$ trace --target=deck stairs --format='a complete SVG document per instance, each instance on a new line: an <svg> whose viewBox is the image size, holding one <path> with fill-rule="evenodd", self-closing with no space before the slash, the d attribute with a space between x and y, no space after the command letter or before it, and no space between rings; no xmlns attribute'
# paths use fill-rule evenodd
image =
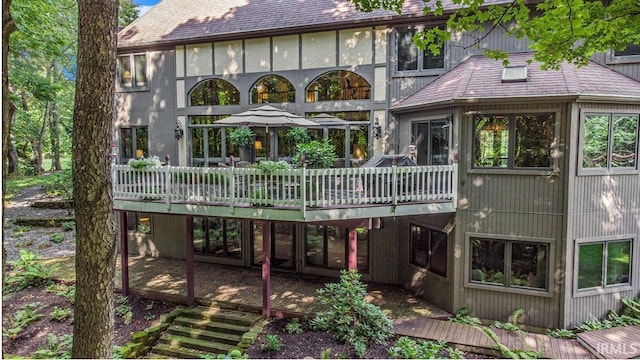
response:
<svg viewBox="0 0 640 360"><path fill-rule="evenodd" d="M215 307L199 306L185 310L180 316L176 318L161 336L145 358L216 358L218 354L226 354L232 349L242 347L244 335L251 332L255 325L261 321L261 317L258 313L226 309Z"/></svg>

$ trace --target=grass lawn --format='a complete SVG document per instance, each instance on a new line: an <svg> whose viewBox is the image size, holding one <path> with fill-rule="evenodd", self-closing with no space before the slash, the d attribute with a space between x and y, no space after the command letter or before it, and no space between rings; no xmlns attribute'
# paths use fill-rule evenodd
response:
<svg viewBox="0 0 640 360"><path fill-rule="evenodd" d="M17 193L26 188L39 185L45 186L51 184L56 181L57 177L53 175L47 176L37 175L39 176L15 175L10 175L6 180L6 199L12 199ZM71 158L65 158L61 160L62 169L71 169ZM43 162L43 168L47 169L51 169L51 159L45 159ZM46 172L45 172L45 174L51 174Z"/></svg>

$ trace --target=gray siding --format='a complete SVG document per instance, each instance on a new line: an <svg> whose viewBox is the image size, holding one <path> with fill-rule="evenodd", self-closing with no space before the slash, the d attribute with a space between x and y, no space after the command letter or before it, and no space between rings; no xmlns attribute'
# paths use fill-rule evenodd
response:
<svg viewBox="0 0 640 360"><path fill-rule="evenodd" d="M129 253L133 255L141 255L183 260L185 257L185 242L186 226L185 217L159 214L151 214L152 233L149 235L135 234L129 236Z"/></svg>
<svg viewBox="0 0 640 360"><path fill-rule="evenodd" d="M455 308L466 306L478 317L506 321L514 310L520 308L525 310L523 321L529 325L545 327L557 326L560 318L561 291L563 262L563 244L565 189L564 156L557 160L559 171L555 173L528 174L518 170L486 170L472 169L472 116L463 116L459 124L460 137L459 154L458 210L456 217L456 246L461 252L455 270L457 275L455 281L456 293ZM525 292L503 288L493 289L487 286L468 285L470 257L468 239L470 233L483 237L517 238L522 237L548 242L550 247L549 292ZM556 111L556 139L564 146L567 123L567 106L563 104L540 104L532 106L525 104L465 108L465 112L484 112L489 113L514 112ZM567 150L561 146L558 153L563 155Z"/></svg>
<svg viewBox="0 0 640 360"><path fill-rule="evenodd" d="M167 155L177 162L178 156L177 140L174 135L174 131L177 118L176 107L175 53L172 49L164 51L147 51L148 63L149 89L144 91L136 91L116 92L115 96L116 100L117 112L115 124L114 138L119 142L119 128L131 126L149 126L149 149L150 155L157 155L161 160Z"/></svg>
<svg viewBox="0 0 640 360"><path fill-rule="evenodd" d="M595 175L578 175L578 155L579 149L577 142L581 135L579 128L579 112L581 108L600 109L604 111L627 110L637 110L640 114L640 104L617 105L592 103L576 105L572 118L571 137L576 143L570 155L570 167L568 185L569 190L568 195L567 240L566 246L567 258L566 270L567 278L564 290L566 294L564 308L563 326L572 327L591 318L602 318L611 309L619 310L621 306L620 297L636 297L640 291L640 171L629 174ZM622 236L634 239L632 246L632 257L631 290L608 292L585 296L581 294L576 294L574 266L578 259L575 253L575 239L603 239Z"/></svg>

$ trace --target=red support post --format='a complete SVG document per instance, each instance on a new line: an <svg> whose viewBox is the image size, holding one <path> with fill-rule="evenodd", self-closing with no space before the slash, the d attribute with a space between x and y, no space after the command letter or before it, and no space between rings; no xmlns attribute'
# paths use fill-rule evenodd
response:
<svg viewBox="0 0 640 360"><path fill-rule="evenodd" d="M128 252L128 235L127 214L124 210L119 212L120 218L120 244L121 266L121 293L124 297L129 295L129 275Z"/></svg>
<svg viewBox="0 0 640 360"><path fill-rule="evenodd" d="M185 249L186 253L187 272L186 276L187 284L187 305L190 306L195 303L194 267L195 269L194 260L193 231L193 216L186 216L186 247Z"/></svg>
<svg viewBox="0 0 640 360"><path fill-rule="evenodd" d="M270 271L271 269L271 221L266 221L263 225L263 256L262 269L263 291L263 309L262 314L264 319L268 319L270 317L271 309L271 302L270 304L271 296Z"/></svg>
<svg viewBox="0 0 640 360"><path fill-rule="evenodd" d="M358 240L357 232L357 228L353 227L355 228L350 228L349 233L349 242L348 265L348 270L357 270L357 238Z"/></svg>

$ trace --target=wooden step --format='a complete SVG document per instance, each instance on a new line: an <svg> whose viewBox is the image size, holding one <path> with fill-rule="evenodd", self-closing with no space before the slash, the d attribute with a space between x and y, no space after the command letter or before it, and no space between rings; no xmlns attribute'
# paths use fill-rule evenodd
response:
<svg viewBox="0 0 640 360"><path fill-rule="evenodd" d="M167 345L174 349L181 348L186 348L192 350L197 350L213 354L225 354L235 346L232 345L219 343L190 338L190 337L177 336L165 333L159 338L159 343ZM157 351L155 346L152 351Z"/></svg>
<svg viewBox="0 0 640 360"><path fill-rule="evenodd" d="M179 326L189 327L197 329L205 330L213 332L220 332L228 334L240 335L240 336L249 330L249 326L238 325L219 322L212 322L206 319L199 319L188 317L180 316L174 320L173 324Z"/></svg>
<svg viewBox="0 0 640 360"><path fill-rule="evenodd" d="M230 324L246 326L250 327L256 323L261 319L261 315L257 313L252 313L226 309L199 306L181 313L184 316L196 319L203 319L211 321L218 321Z"/></svg>
<svg viewBox="0 0 640 360"><path fill-rule="evenodd" d="M156 344L151 352L147 354L146 358L170 358L177 359L175 358L186 359L200 359L209 357L216 358L215 354L208 353L203 351L196 351L192 349L184 348L177 346L172 346L165 344Z"/></svg>
<svg viewBox="0 0 640 360"><path fill-rule="evenodd" d="M188 327L176 325L172 325L167 329L167 333L178 336L201 340L205 341L214 342L232 345L236 346L242 339L242 336L237 334L229 334L221 332L216 332Z"/></svg>

